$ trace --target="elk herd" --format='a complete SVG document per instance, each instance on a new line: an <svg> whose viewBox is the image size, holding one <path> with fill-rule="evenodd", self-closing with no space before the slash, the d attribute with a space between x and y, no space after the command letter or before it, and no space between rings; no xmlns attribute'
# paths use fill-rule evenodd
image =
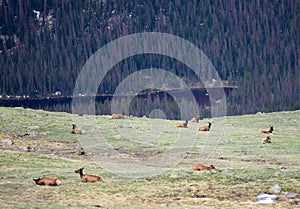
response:
<svg viewBox="0 0 300 209"><path fill-rule="evenodd" d="M208 125L206 126L199 126L198 129L199 132L204 131L209 131L211 130L212 122L208 121ZM177 122L176 125L177 128L187 128L188 122L188 120L183 121L185 122ZM269 126L271 127L268 129L262 129L261 128L260 133L267 134L272 134L273 130L274 132L273 126ZM266 136L268 137L262 139L261 141L263 144L267 143L271 143L271 139L270 136ZM195 123L199 123L199 117L195 117L190 120L190 121ZM192 169L195 170L197 169Z"/></svg>
<svg viewBox="0 0 300 209"><path fill-rule="evenodd" d="M100 175L84 174L83 175L83 171L84 167L74 171L76 172L74 173L78 173L81 179L81 182L88 183L92 183L97 182L104 181L102 177ZM36 179L33 179L37 185L44 186L57 186L61 185L61 181L56 177L55 178L45 177L40 177Z"/></svg>
<svg viewBox="0 0 300 209"><path fill-rule="evenodd" d="M103 178L100 175L96 174L97 175L89 174L83 174L83 171L84 167L83 167L76 170L74 172L80 175L81 182L87 183L104 182ZM44 186L57 186L61 185L61 181L56 177L53 178L49 177L40 177L36 179L33 178L33 180L37 185ZM216 168L213 165L207 166L198 163L192 165L192 170L198 171L211 170Z"/></svg>
<svg viewBox="0 0 300 209"><path fill-rule="evenodd" d="M99 175L85 174L83 172L84 167L77 169L76 171L75 169L75 173L79 174L81 181L82 182L86 183L103 182L103 178ZM48 186L58 186L62 183L61 182L57 177L53 178L47 177L40 177L36 179L33 178L33 179L37 185ZM197 171L209 170L216 169L214 165L207 166L197 163L196 163L192 165L192 170ZM208 125L206 126L199 126L197 130L200 132L205 131L210 131L212 126L212 121L207 121ZM85 133L81 130L77 128L76 124L72 124L71 134L81 134ZM187 128L188 126L189 121L187 120L186 120L182 122L177 122L176 125L177 128ZM126 117L124 112L121 114L112 114L111 119L123 119ZM271 127L268 129L262 129L261 128L260 133L265 134L271 134L274 130L273 126L269 126ZM270 136L266 136L268 137L262 139L261 142L262 144L271 143L271 139ZM199 123L200 119L199 117L191 118L190 122L195 123Z"/></svg>
<svg viewBox="0 0 300 209"><path fill-rule="evenodd" d="M210 131L211 125L212 123L210 122L209 121L207 126L200 126L198 129L198 131ZM177 128L187 128L188 122L188 120L183 121L185 122L177 122L176 125ZM199 119L200 121L199 117L194 117L196 118L192 118L190 121L194 123L199 123Z"/></svg>

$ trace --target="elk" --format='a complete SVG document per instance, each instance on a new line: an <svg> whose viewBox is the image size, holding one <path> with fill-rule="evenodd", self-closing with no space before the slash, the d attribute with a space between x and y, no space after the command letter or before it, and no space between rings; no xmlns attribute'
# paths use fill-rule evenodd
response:
<svg viewBox="0 0 300 209"><path fill-rule="evenodd" d="M212 165L208 166L205 166L201 164L193 164L192 166L192 170L200 171L203 170L209 170L214 169L216 168Z"/></svg>
<svg viewBox="0 0 300 209"><path fill-rule="evenodd" d="M111 119L124 119L126 114L125 113L123 110L122 114L112 114Z"/></svg>
<svg viewBox="0 0 300 209"><path fill-rule="evenodd" d="M208 122L208 126L200 126L198 129L198 131L210 131L211 126L211 122Z"/></svg>
<svg viewBox="0 0 300 209"><path fill-rule="evenodd" d="M76 128L77 127L76 124L72 124L72 128L71 133L74 134L82 134L83 132L83 131Z"/></svg>
<svg viewBox="0 0 300 209"><path fill-rule="evenodd" d="M272 127L271 125L269 130L263 129L259 132L266 134L272 133L274 129L273 130L273 125Z"/></svg>
<svg viewBox="0 0 300 209"><path fill-rule="evenodd" d="M178 122L176 125L176 127L181 128L187 128L188 120L185 120L185 122Z"/></svg>
<svg viewBox="0 0 300 209"><path fill-rule="evenodd" d="M192 122L198 123L200 119L199 117L195 117L191 119L191 123Z"/></svg>
<svg viewBox="0 0 300 209"><path fill-rule="evenodd" d="M268 135L267 138L263 139L262 140L263 145L264 144L267 143L271 143L271 139Z"/></svg>
<svg viewBox="0 0 300 209"><path fill-rule="evenodd" d="M99 181L103 181L103 178L102 177L98 175L84 174L83 175L83 171L84 167L81 168L77 170L75 170L75 173L79 173L80 177L82 182L89 183L91 183Z"/></svg>
<svg viewBox="0 0 300 209"><path fill-rule="evenodd" d="M57 186L61 184L61 182L57 177L53 178L47 177L40 177L36 179L33 178L33 179L37 185L48 186Z"/></svg>

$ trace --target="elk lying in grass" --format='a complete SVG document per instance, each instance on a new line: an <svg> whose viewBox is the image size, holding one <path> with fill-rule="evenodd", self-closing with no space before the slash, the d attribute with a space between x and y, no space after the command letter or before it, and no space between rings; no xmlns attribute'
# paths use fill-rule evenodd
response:
<svg viewBox="0 0 300 209"><path fill-rule="evenodd" d="M50 186L57 186L61 184L61 182L57 177L53 178L45 177L40 177L36 179L33 179L37 185Z"/></svg>
<svg viewBox="0 0 300 209"><path fill-rule="evenodd" d="M83 132L83 131L76 128L76 124L72 124L72 128L71 133L74 134L82 134Z"/></svg>
<svg viewBox="0 0 300 209"><path fill-rule="evenodd" d="M205 166L201 164L193 164L192 166L192 170L200 171L203 170L209 170L214 169L216 168L212 165L208 166Z"/></svg>
<svg viewBox="0 0 300 209"><path fill-rule="evenodd" d="M79 173L80 177L82 182L89 183L91 183L99 181L103 181L103 178L102 177L98 175L84 174L83 175L83 171L84 167L81 168L77 170L75 170L75 173Z"/></svg>
<svg viewBox="0 0 300 209"><path fill-rule="evenodd" d="M188 122L188 120L185 120L185 122L178 122L176 125L176 127L181 128L187 128Z"/></svg>
<svg viewBox="0 0 300 209"><path fill-rule="evenodd" d="M111 119L124 119L126 114L125 113L123 110L122 114L112 114Z"/></svg>
<svg viewBox="0 0 300 209"><path fill-rule="evenodd" d="M192 122L198 123L200 119L199 117L195 117L191 119L191 123Z"/></svg>
<svg viewBox="0 0 300 209"><path fill-rule="evenodd" d="M208 126L200 126L198 129L198 131L210 131L211 126L211 122L208 122Z"/></svg>
<svg viewBox="0 0 300 209"><path fill-rule="evenodd" d="M271 125L269 130L263 129L259 132L266 134L272 133L274 129L273 130L273 125L272 127Z"/></svg>
<svg viewBox="0 0 300 209"><path fill-rule="evenodd" d="M271 139L268 135L267 138L263 139L262 140L263 145L264 144L267 143L271 143Z"/></svg>

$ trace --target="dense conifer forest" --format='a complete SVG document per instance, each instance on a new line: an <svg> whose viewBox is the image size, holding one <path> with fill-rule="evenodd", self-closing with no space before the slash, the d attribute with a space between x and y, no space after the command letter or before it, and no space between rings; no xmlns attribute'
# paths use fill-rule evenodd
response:
<svg viewBox="0 0 300 209"><path fill-rule="evenodd" d="M165 0L151 0L147 1L137 0L66 0L62 1L50 0L0 0L0 95L4 96L9 95L48 96L60 91L63 95L72 95L77 77L81 69L90 56L100 48L111 41L129 34L144 32L159 32L173 34L189 41L201 49L211 61L225 85L238 87L229 94L227 102L228 108L228 114L242 114L249 113L299 109L300 103L300 0L276 0L272 1L254 0L245 1L239 0L217 1L211 0L192 1L180 0L169 1ZM113 93L116 87L127 76L140 69L152 67L158 67L168 70L185 79L189 87L202 86L190 76L191 72L183 64L169 58L155 55L140 55L125 60L114 67L106 76L105 81L99 87L99 93Z"/></svg>

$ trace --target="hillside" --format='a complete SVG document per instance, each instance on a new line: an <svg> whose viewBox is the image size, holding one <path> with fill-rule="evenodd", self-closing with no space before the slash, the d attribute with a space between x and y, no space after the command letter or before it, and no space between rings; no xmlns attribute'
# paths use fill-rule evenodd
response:
<svg viewBox="0 0 300 209"><path fill-rule="evenodd" d="M76 79L83 65L93 53L111 41L129 34L144 32L160 32L172 34L185 39L201 49L213 63L221 78L226 84L240 87L233 92L228 101L228 114L237 114L254 113L260 111L267 112L285 110L294 110L300 108L300 68L299 64L300 34L300 19L299 15L300 4L299 0L251 1L159 1L153 0L145 2L140 0L128 1L103 0L75 1L26 0L22 1L12 0L1 0L0 5L0 94L4 96L47 96L59 91L64 95L72 95ZM183 63L163 56L150 54L131 57L119 63L107 74L104 82L99 87L99 93L113 93L115 89L122 80L132 73L145 68L153 67L165 69L184 79L189 87L203 85Z"/></svg>
<svg viewBox="0 0 300 209"><path fill-rule="evenodd" d="M119 208L218 208L297 208L300 203L300 172L299 168L300 146L299 136L300 132L300 111L280 112L273 113L213 118L211 131L199 133L195 130L200 126L207 124L207 120L202 120L198 123L189 123L188 128L180 129L174 126L179 121L130 117L116 121L107 116L82 116L39 110L0 107L0 208L96 208L100 207ZM79 175L73 171L84 166L86 173L99 174L104 178L104 182L92 183L81 183ZM40 176L58 177L62 183L59 187L37 186L32 179ZM262 193L278 195L273 204L258 203L254 197ZM209 171L191 171L192 164L199 162L208 165L212 164L218 169ZM85 132L81 135L70 134L71 126L73 122ZM261 128L267 128L272 124L275 131L267 136L259 132ZM151 165L151 160L161 155L166 153L164 160ZM271 136L271 144L262 144L261 139ZM175 164L173 160L182 150L184 155L180 155L180 160ZM191 140L179 143L186 135ZM147 169L139 169L142 164Z"/></svg>

